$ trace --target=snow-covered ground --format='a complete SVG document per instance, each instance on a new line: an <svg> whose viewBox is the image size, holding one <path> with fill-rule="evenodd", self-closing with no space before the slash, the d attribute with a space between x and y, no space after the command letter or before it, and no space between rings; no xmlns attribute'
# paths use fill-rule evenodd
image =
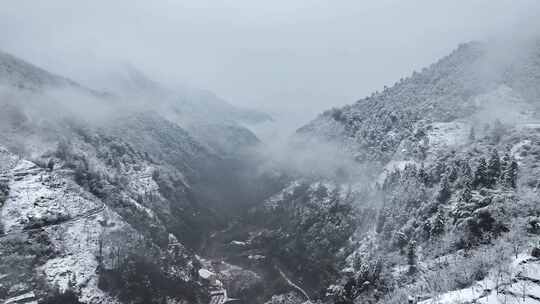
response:
<svg viewBox="0 0 540 304"><path fill-rule="evenodd" d="M410 160L392 160L384 167L382 171L379 175L376 182L382 185L389 174L395 171L402 171L408 165L417 165L417 162Z"/></svg>
<svg viewBox="0 0 540 304"><path fill-rule="evenodd" d="M509 269L509 273L502 274L492 272L488 277L467 288L448 292L432 298L420 302L417 304L461 304L476 303L497 304L501 303L514 304L519 304L540 303L540 260L525 254L516 257L511 264Z"/></svg>
<svg viewBox="0 0 540 304"><path fill-rule="evenodd" d="M125 241L136 236L136 232L117 215L100 201L64 175L62 170L49 171L27 160L20 159L4 150L0 152L1 169L0 173L3 179L8 181L9 189L9 196L0 211L0 221L3 225L6 234L0 237L0 243L7 236L25 234L28 229L38 229L46 233L57 253L35 270L33 276L39 277L51 287L63 290L72 289L80 295L80 299L86 303L118 303L115 299L98 289L98 278L96 271L98 264L96 257L99 250L100 242L104 242L104 256L114 243L115 236L122 235ZM5 300L17 303L19 297L31 298L30 291L25 295L17 295ZM12 282L16 285L26 282ZM0 277L5 276L0 272Z"/></svg>
<svg viewBox="0 0 540 304"><path fill-rule="evenodd" d="M457 146L465 144L468 142L468 137L471 127L468 123L461 121L454 121L452 122L440 122L432 124L432 130L428 134L428 138L429 142L430 150L438 150L454 146Z"/></svg>
<svg viewBox="0 0 540 304"><path fill-rule="evenodd" d="M526 102L520 95L509 87L504 85L502 85L497 88L485 94L481 94L474 99L475 106L479 109L473 116L473 121L480 125L483 123L490 123L495 120L499 120L503 123L510 124L525 123L533 119L534 110L530 103Z"/></svg>
<svg viewBox="0 0 540 304"><path fill-rule="evenodd" d="M294 180L296 181L291 182L288 186L278 193L274 195L269 198L264 202L264 206L268 209L274 209L278 207L280 203L284 200L287 195L292 195L292 194L297 187L301 185L301 181L299 180Z"/></svg>
<svg viewBox="0 0 540 304"><path fill-rule="evenodd" d="M74 288L80 292L80 300L86 303L116 303L116 300L111 297L98 288L98 278L96 271L98 264L96 257L98 253L100 240L109 239L108 235L121 233L126 234L131 234L135 233L114 213L107 209L97 215L54 228L48 230L49 235L54 245L63 248L63 254L47 261L39 270L43 276L43 279L51 286L56 286L63 290L70 288ZM99 224L105 221L111 226L106 228ZM104 246L109 247L106 240Z"/></svg>
<svg viewBox="0 0 540 304"><path fill-rule="evenodd" d="M100 208L101 204L93 200L86 198L79 186L55 173L51 173L31 162L26 160L19 160L11 170L3 174L4 179L9 179L9 196L0 212L5 232L9 233L27 228L35 228L71 220Z"/></svg>

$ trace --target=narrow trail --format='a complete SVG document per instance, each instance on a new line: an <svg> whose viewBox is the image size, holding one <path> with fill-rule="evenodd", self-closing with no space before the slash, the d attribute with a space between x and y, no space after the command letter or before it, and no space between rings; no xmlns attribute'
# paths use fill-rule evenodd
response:
<svg viewBox="0 0 540 304"><path fill-rule="evenodd" d="M37 227L25 229L25 228L20 229L8 232L0 235L0 240L7 237L14 235L19 235L25 233L37 231L44 229L68 224L80 221L89 218L102 212L106 209L106 205L100 202L101 206L92 209L82 213L74 216L70 218L65 219L52 223L47 224ZM13 169L13 171L10 175L7 171L0 172L0 178L7 180L13 180L17 181L17 177L21 179L28 177L36 176L40 175L42 179L45 170L34 164L32 166L24 169Z"/></svg>
<svg viewBox="0 0 540 304"><path fill-rule="evenodd" d="M105 205L88 211L82 214L63 221L34 228L17 230L18 231L13 231L0 235L0 240L7 237L12 235L16 235L40 230L52 227L59 226L80 221L89 218L102 212L105 210Z"/></svg>
<svg viewBox="0 0 540 304"><path fill-rule="evenodd" d="M290 280L282 270L281 270L277 265L276 268L282 277L289 285L297 290L302 294L303 294L307 301L311 301L310 297L309 296L305 290L304 290L299 286Z"/></svg>

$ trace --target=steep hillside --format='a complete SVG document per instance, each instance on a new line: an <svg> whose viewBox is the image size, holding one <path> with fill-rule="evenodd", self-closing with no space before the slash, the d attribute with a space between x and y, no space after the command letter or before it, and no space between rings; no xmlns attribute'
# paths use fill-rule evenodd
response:
<svg viewBox="0 0 540 304"><path fill-rule="evenodd" d="M314 277L305 269L294 275L300 284L328 303L405 303L409 297L423 299L428 303L441 303L437 295L466 288L484 279L489 280L500 274L499 268L511 264L513 255L530 253L538 232L536 228L540 157L540 96L537 89L540 85L540 45L535 41L513 46L483 43L463 44L451 54L425 69L352 105L327 111L298 131L294 141L306 147L328 144L346 153L362 169L368 163L372 169L363 171L370 183L365 184L350 203L343 199L337 200L353 210L355 229L346 229L342 221L333 228L343 234L338 241L319 232L313 237L311 228L290 231L287 223L307 223L312 228L336 222L330 218L338 215L337 209L319 209L321 213L314 219L305 211L322 204L315 198L296 191L295 208L286 212L287 224L258 220L259 227L287 237L271 248L285 248L285 254L301 254L295 265L309 265L309 257L317 250L310 249L306 253L305 240L336 247L327 250L333 257L325 267L318 269L319 278L315 284L302 276ZM505 278L486 292L511 288L511 279ZM359 178L350 176L340 182L356 190ZM280 194L272 200L279 205L289 201L291 195ZM270 209L266 219L283 218L282 211ZM535 294L523 296L530 301L536 301ZM304 249L287 250L290 245ZM302 303L297 298L286 303ZM470 303L453 297L459 303ZM325 280L336 280L326 285Z"/></svg>
<svg viewBox="0 0 540 304"><path fill-rule="evenodd" d="M1 222L3 233L0 238L2 272L0 290L0 297L8 302L31 301L78 301L85 303L116 303L129 299L156 297L146 290L135 291L140 282L138 276L152 268L154 273L148 275L148 284L171 298L204 301L204 293L197 291L178 293L178 288L190 289L196 278L196 258L183 247L176 247L177 242L172 234L166 235L161 245L140 220L131 222L137 212L152 213L150 209L129 200L128 189L118 195L124 196L125 204L134 204L129 208L122 209L108 201L101 199L77 182L79 169L57 164L41 167L36 163L22 159L2 148L0 168L2 175L2 184L6 194L2 204ZM165 227L155 217L152 229L166 231ZM175 293L167 287L159 284L175 284ZM167 267L160 269L162 263L169 263ZM136 182L141 183L143 179L137 178Z"/></svg>
<svg viewBox="0 0 540 304"><path fill-rule="evenodd" d="M211 94L197 90L167 88L131 69L111 94L103 94L4 54L0 55L0 247L0 298L13 302L74 303L202 303L234 297L248 303L402 303L409 302L435 303L514 300L538 303L537 291L540 224L539 191L540 181L540 44L531 41L515 43L467 43L431 66L349 106L325 112L300 130L277 157L270 146L260 146L260 142L243 124L268 119L265 115L235 108Z"/></svg>
<svg viewBox="0 0 540 304"><path fill-rule="evenodd" d="M168 111L173 117L175 116L186 123L193 122L209 121L215 123L219 122L238 123L256 123L271 120L271 117L267 114L253 110L241 108L235 106L222 99L211 92L182 85L170 87L151 79L141 71L134 67L128 65L117 69L105 76L107 79L107 88L120 95L130 98L146 98L154 101L156 106Z"/></svg>
<svg viewBox="0 0 540 304"><path fill-rule="evenodd" d="M352 105L328 111L298 131L302 135L320 137L333 141L347 149L360 161L371 160L386 162L390 160L402 145L409 141L417 145L432 122L445 123L464 119L478 125L478 130L486 123L492 123L496 118L506 123L523 122L520 116L538 110L538 76L540 69L538 43L527 43L518 48L498 50L496 46L479 43L468 43L462 45L451 54L432 65L395 84L358 101ZM515 51L512 55L504 52ZM418 151L406 151L411 154Z"/></svg>
<svg viewBox="0 0 540 304"><path fill-rule="evenodd" d="M258 111L236 107L210 92L179 85L174 87L169 87L151 79L141 71L131 66L125 66L105 77L110 78L107 84L109 89L114 91L118 95L143 108L148 108L184 128L209 148L226 155L235 155L245 148L249 148L258 143L256 137L245 125L258 124L272 119L269 115ZM234 144L224 141L233 138L238 139ZM146 104L152 104L149 108Z"/></svg>
<svg viewBox="0 0 540 304"><path fill-rule="evenodd" d="M22 60L4 52L0 52L0 78L2 82L19 88L28 89L38 89L49 86L66 86L75 85L75 83L67 79L50 73L42 69L36 67Z"/></svg>
<svg viewBox="0 0 540 304"><path fill-rule="evenodd" d="M253 193L250 187L241 191L240 184L246 177L243 163L217 152L218 148L198 140L179 124L146 106L109 94L98 93L64 78L56 76L9 55L0 57L2 68L0 94L0 143L2 147L2 177L0 181L1 239L0 299L15 303L33 301L48 303L164 303L202 303L209 300L208 283L197 274L206 261L194 254L211 232L224 226L228 216L220 210L252 202L243 195ZM235 277L245 274L241 268L231 265ZM248 131L242 130L253 144L258 140ZM227 278L231 270L223 269Z"/></svg>

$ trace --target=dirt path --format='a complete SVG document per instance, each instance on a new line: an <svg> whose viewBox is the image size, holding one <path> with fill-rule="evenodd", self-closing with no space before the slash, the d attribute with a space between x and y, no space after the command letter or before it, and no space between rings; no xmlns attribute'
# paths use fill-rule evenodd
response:
<svg viewBox="0 0 540 304"><path fill-rule="evenodd" d="M63 225L80 221L81 220L89 218L102 212L105 210L105 205L102 205L101 207L90 210L86 212L81 215L75 217L59 222L53 224L45 225L39 227L28 229L24 229L16 231L14 231L1 235L0 234L0 239L5 238L12 235L16 235L29 232L38 231L47 228Z"/></svg>
<svg viewBox="0 0 540 304"><path fill-rule="evenodd" d="M303 294L307 301L311 301L309 296L306 291L296 284L290 280L282 270L277 266L276 267L276 268L282 277L289 285L297 290L302 294Z"/></svg>

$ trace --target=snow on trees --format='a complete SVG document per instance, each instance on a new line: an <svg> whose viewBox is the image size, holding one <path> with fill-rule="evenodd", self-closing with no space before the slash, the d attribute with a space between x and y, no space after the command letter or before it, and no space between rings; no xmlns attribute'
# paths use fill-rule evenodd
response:
<svg viewBox="0 0 540 304"><path fill-rule="evenodd" d="M518 163L507 154L503 157L503 159L501 173L500 180L501 178L501 184L505 187L512 188L516 188L517 177L518 173Z"/></svg>
<svg viewBox="0 0 540 304"><path fill-rule="evenodd" d="M475 171L473 182L473 186L475 189L480 187L487 186L489 185L490 181L489 182L488 168L485 157L481 157L479 161L478 165Z"/></svg>
<svg viewBox="0 0 540 304"><path fill-rule="evenodd" d="M417 251L417 246L416 241L413 240L409 242L407 252L407 261L408 267L409 265L408 271L410 274L414 274L417 270L417 254L416 249Z"/></svg>
<svg viewBox="0 0 540 304"><path fill-rule="evenodd" d="M441 180L439 187L438 193L436 199L439 204L445 204L450 198L452 194L451 189L448 178L445 174Z"/></svg>
<svg viewBox="0 0 540 304"><path fill-rule="evenodd" d="M489 183L485 186L494 187L496 183L497 183L501 172L501 168L500 159L498 153L496 149L493 149L491 153L489 161L488 160L487 173L486 182Z"/></svg>
<svg viewBox="0 0 540 304"><path fill-rule="evenodd" d="M439 207L435 217L431 226L431 235L435 237L439 236L444 233L446 224L446 218L444 213L441 207Z"/></svg>

